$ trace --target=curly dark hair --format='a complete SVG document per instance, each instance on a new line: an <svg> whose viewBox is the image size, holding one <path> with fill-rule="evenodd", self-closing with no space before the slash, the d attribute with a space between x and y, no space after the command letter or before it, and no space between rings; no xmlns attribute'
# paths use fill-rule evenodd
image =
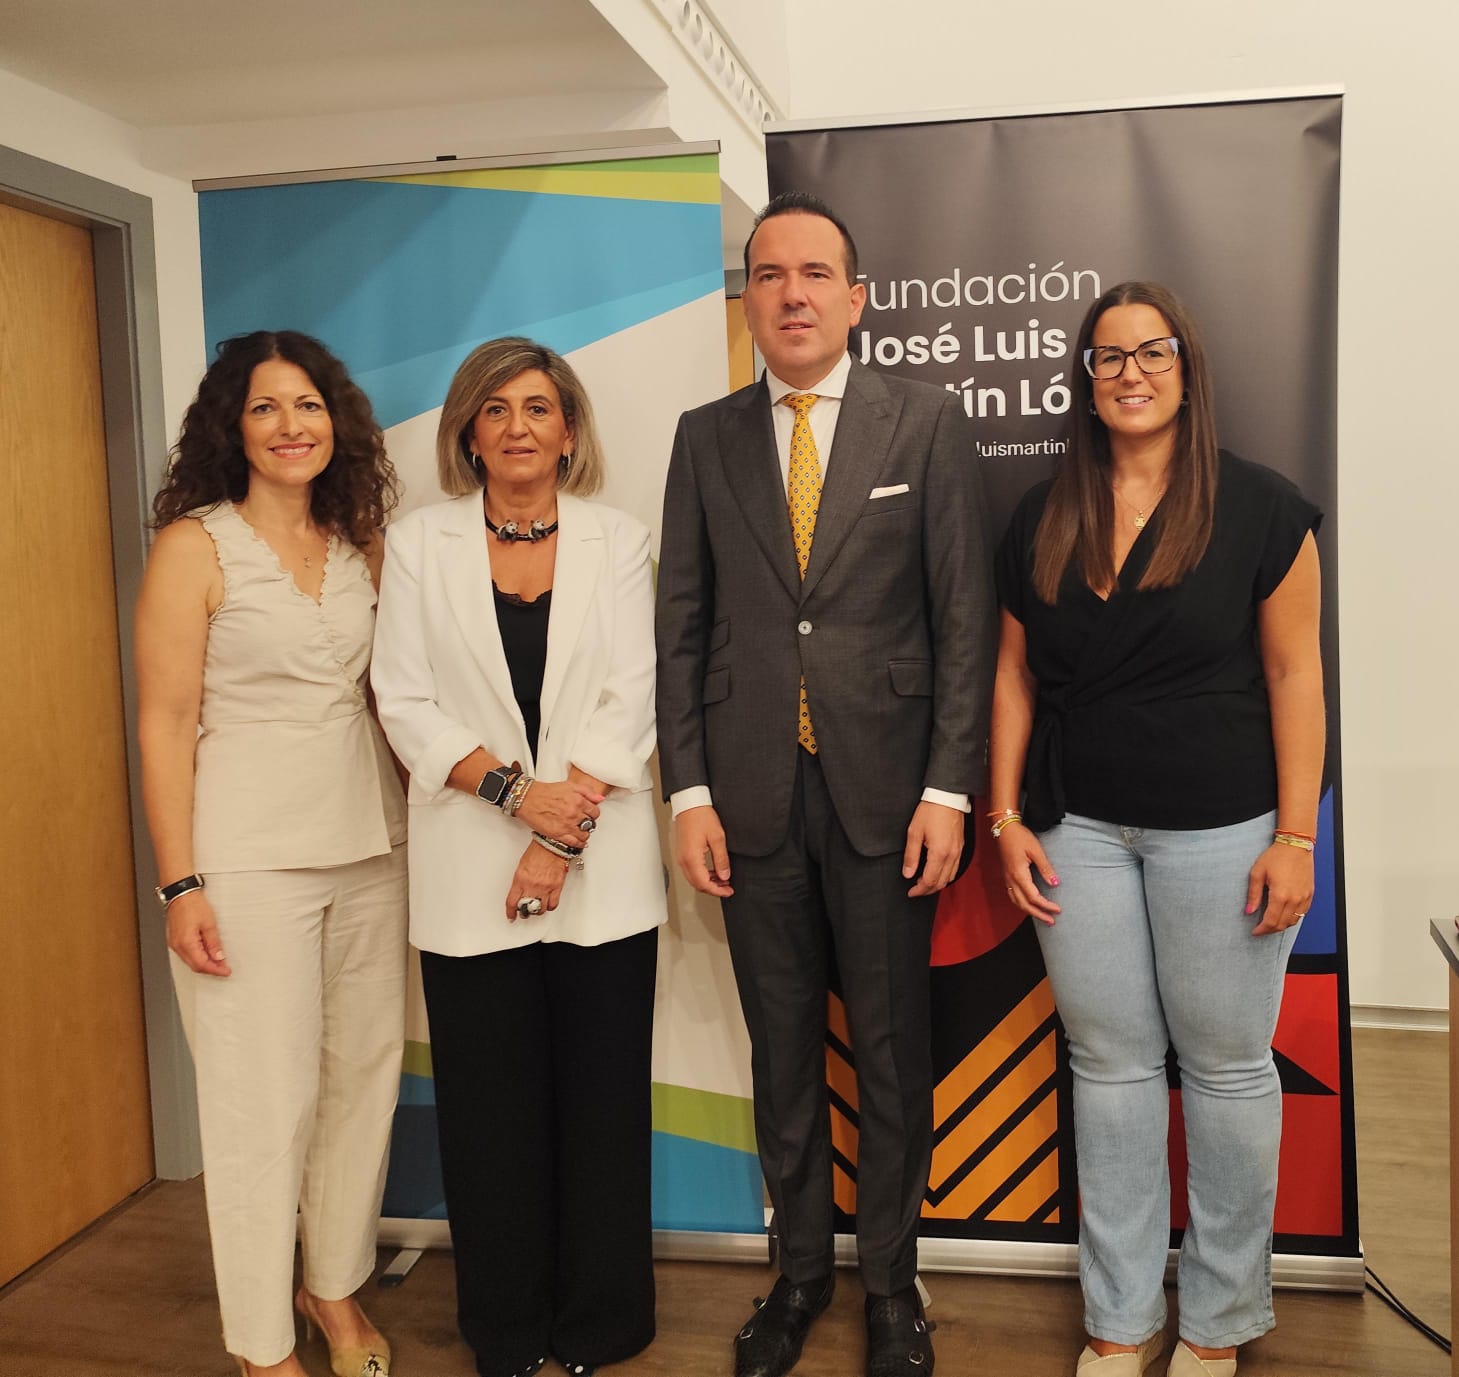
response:
<svg viewBox="0 0 1459 1377"><path fill-rule="evenodd" d="M158 529L193 511L226 501L240 502L247 496L250 472L241 437L241 420L254 368L270 359L280 359L306 372L325 403L333 426L334 446L332 460L312 482L311 517L321 528L337 533L359 547L371 543L398 499L396 478L368 397L352 380L343 364L319 341L298 331L255 331L222 341L184 417L164 483L153 502L154 524Z"/></svg>

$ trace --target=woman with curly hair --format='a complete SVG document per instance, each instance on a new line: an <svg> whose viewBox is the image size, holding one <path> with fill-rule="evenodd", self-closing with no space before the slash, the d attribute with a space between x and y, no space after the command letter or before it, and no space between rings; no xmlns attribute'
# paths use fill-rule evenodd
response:
<svg viewBox="0 0 1459 1377"><path fill-rule="evenodd" d="M143 785L180 1008L195 1063L208 1213L226 1347L249 1377L303 1377L290 1307L296 1211L303 1243L303 1284L294 1301L307 1326L323 1330L336 1377L388 1377L390 1349L351 1297L371 1272L402 1048L406 942L405 821L400 783L366 699L383 520L394 501L394 476L367 398L320 342L295 332L258 332L224 341L186 414L154 512L158 528L136 613Z"/></svg>

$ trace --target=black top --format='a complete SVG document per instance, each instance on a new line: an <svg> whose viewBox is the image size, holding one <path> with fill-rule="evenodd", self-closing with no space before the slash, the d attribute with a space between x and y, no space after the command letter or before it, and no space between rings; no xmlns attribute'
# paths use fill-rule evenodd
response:
<svg viewBox="0 0 1459 1377"><path fill-rule="evenodd" d="M1222 451L1211 540L1201 562L1175 588L1134 592L1151 556L1160 528L1159 509L1136 539L1108 601L1098 598L1074 568L1065 574L1055 606L1044 604L1031 589L1032 543L1052 482L1036 484L1021 500L998 552L996 571L1000 602L1025 628L1028 668L1039 686L1024 779L1023 818L1034 831L1050 828L1067 812L1130 826L1185 829L1225 826L1261 815L1277 806L1277 778L1269 706L1257 639L1257 605L1274 591L1290 568L1307 533L1318 528L1322 514L1283 476Z"/></svg>
<svg viewBox="0 0 1459 1377"><path fill-rule="evenodd" d="M524 601L519 595L504 592L493 584L498 625L516 699L521 712L534 759L537 755L541 721L540 697L545 666L551 595L550 588L532 602Z"/></svg>

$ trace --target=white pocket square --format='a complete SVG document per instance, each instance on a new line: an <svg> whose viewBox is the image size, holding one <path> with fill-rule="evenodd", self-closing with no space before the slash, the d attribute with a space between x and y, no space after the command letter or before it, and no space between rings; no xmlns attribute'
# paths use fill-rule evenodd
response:
<svg viewBox="0 0 1459 1377"><path fill-rule="evenodd" d="M869 500L873 500L909 492L909 483L899 484L875 488L871 491Z"/></svg>

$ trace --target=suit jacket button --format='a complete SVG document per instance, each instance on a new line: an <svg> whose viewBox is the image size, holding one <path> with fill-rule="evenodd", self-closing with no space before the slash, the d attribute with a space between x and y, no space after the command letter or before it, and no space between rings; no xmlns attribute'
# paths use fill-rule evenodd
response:
<svg viewBox="0 0 1459 1377"><path fill-rule="evenodd" d="M802 620L797 627L798 633L803 636L809 636L813 629L812 623L808 620Z"/></svg>

